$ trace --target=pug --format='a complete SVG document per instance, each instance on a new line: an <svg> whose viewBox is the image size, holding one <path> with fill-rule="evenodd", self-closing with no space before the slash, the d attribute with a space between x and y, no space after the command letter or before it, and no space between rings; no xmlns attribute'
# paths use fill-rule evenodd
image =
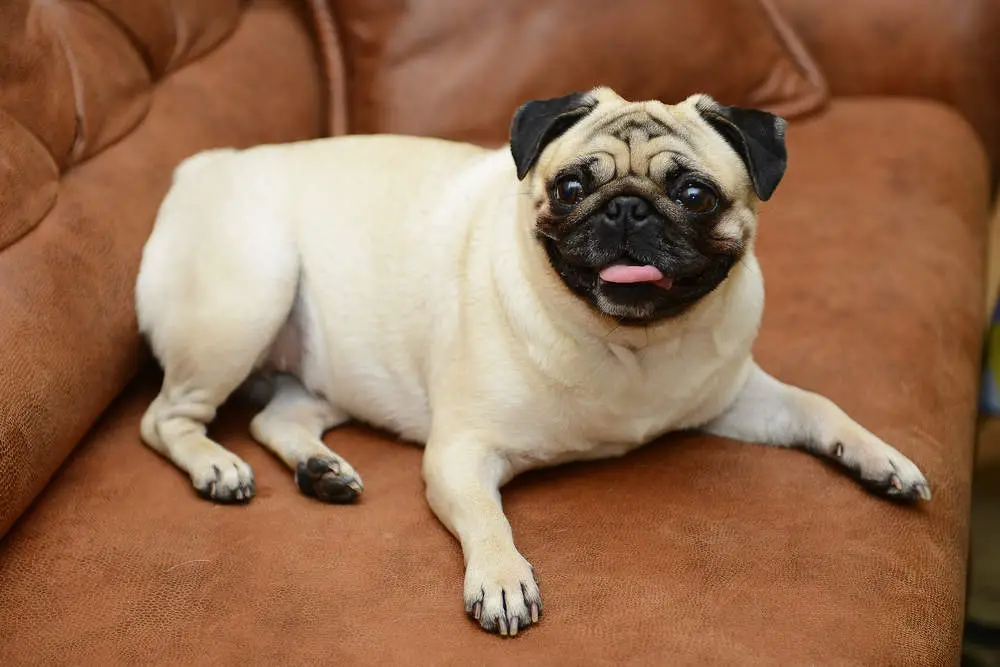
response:
<svg viewBox="0 0 1000 667"><path fill-rule="evenodd" d="M738 440L806 450L842 465L874 492L899 500L930 499L930 485L915 465L823 396L783 383L757 366L751 351L762 316L765 289L754 250L758 202L769 199L786 171L785 120L764 111L722 105L703 94L675 104L625 100L607 87L524 104L514 113L508 147L496 150L430 138L395 136L352 136L200 153L179 165L144 250L136 288L138 322L164 372L163 386L141 421L142 440L188 474L198 493L219 503L248 502L254 494L254 476L248 464L205 435L219 405L247 382L264 382L266 405L250 422L251 435L286 463L302 493L330 503L352 502L364 489L359 473L321 440L323 433L353 418L425 446L422 469L428 505L461 545L465 561L464 608L483 629L511 636L539 620L543 608L533 568L515 546L498 490L518 473L543 466L622 455L672 430L695 429Z"/></svg>

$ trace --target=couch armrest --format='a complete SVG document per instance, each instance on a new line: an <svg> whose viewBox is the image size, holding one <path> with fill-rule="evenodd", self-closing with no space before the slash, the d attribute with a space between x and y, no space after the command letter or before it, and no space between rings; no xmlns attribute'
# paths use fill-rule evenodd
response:
<svg viewBox="0 0 1000 667"><path fill-rule="evenodd" d="M834 95L900 95L926 97L942 101L958 109L977 130L986 147L995 171L1000 157L1000 3L994 0L820 0L776 0L777 5L819 65Z"/></svg>
<svg viewBox="0 0 1000 667"><path fill-rule="evenodd" d="M133 291L142 249L175 166L187 156L207 148L300 140L321 136L323 85L309 24L295 0L257 0L244 12L233 36L197 62L173 72L150 92L149 112L126 137L61 175L54 203L49 198L23 210L48 212L38 225L0 252L0 467L0 537L19 517L94 423L135 374L146 357L135 319ZM7 150L0 135L0 149L15 162L25 154ZM36 181L19 180L18 187L28 187ZM136 432L133 446L142 447ZM35 179L47 187L46 178Z"/></svg>

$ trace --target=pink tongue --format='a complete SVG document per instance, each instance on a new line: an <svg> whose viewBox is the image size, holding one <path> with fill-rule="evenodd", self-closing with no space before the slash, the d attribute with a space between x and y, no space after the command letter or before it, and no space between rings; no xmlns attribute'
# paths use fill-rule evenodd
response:
<svg viewBox="0 0 1000 667"><path fill-rule="evenodd" d="M672 279L665 277L660 270L650 265L636 266L621 264L615 264L602 269L599 275L604 281L612 283L629 283L652 282L668 290L672 284Z"/></svg>
<svg viewBox="0 0 1000 667"><path fill-rule="evenodd" d="M607 282L620 283L654 282L663 278L663 274L659 270L652 266L647 265L643 266L636 266L621 264L614 264L603 269L599 274L601 278Z"/></svg>

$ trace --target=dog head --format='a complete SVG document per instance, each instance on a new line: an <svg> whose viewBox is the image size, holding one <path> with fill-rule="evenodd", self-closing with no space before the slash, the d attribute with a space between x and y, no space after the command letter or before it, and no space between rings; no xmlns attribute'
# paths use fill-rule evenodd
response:
<svg viewBox="0 0 1000 667"><path fill-rule="evenodd" d="M656 101L628 102L605 87L593 91L525 103L512 118L510 147L519 180L526 183L534 206L533 231L562 283L594 308L622 324L647 325L683 312L717 288L750 247L755 233L757 201L769 199L786 170L785 120L767 112L720 105L707 95L695 95L673 107Z"/></svg>

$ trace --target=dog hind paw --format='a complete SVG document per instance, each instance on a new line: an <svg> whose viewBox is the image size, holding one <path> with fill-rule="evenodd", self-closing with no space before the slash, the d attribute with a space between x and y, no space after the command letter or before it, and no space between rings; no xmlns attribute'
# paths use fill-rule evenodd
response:
<svg viewBox="0 0 1000 667"><path fill-rule="evenodd" d="M890 499L908 502L920 500L927 501L931 500L932 495L929 483L918 471L915 476L912 472L894 468L890 470L882 470L873 472L862 470L858 471L860 481L862 485L872 492Z"/></svg>
<svg viewBox="0 0 1000 667"><path fill-rule="evenodd" d="M359 476L346 462L338 458L314 456L296 466L295 480L303 494L328 503L344 504L353 502L363 491L363 485Z"/></svg>
<svg viewBox="0 0 1000 667"><path fill-rule="evenodd" d="M930 485L916 465L902 454L890 446L880 442L872 443L866 447L858 448L846 447L841 441L833 446L833 458L840 459L849 470L854 474L861 484L871 492L889 499L905 502L911 502L919 500L929 501L932 495Z"/></svg>

